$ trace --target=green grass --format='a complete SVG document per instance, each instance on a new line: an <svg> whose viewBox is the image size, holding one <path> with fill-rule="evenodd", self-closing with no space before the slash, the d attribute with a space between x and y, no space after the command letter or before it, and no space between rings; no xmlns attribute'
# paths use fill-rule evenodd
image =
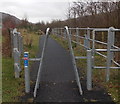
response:
<svg viewBox="0 0 120 104"><path fill-rule="evenodd" d="M2 43L2 32L0 28L0 104L2 101L2 53L1 55L2 51L1 49Z"/></svg>
<svg viewBox="0 0 120 104"><path fill-rule="evenodd" d="M2 70L2 82L3 80L2 85L2 89L3 99L2 97L3 102L11 102L18 101L18 97L16 96L19 96L23 94L22 92L21 92L24 87L24 85L23 76L20 77L22 78L16 79L15 80L14 75L13 62L14 64L13 59L9 58L3 58L2 63L2 67L3 65Z"/></svg>
<svg viewBox="0 0 120 104"><path fill-rule="evenodd" d="M2 102L19 102L20 99L19 98L25 94L24 89L25 91L24 80L24 71L23 60L21 63L22 72L20 73L21 77L16 79L14 76L14 68L13 63L14 65L14 60L11 58L6 57L2 57ZM24 40L23 38L24 42L24 51L28 51L30 55L28 55L32 58L34 58L35 57L39 47L38 46L39 38L40 36L33 33L29 33L30 35L30 37L28 36L27 38L31 38L33 39L32 44L32 46L30 47L25 44L25 40L26 36L23 36ZM21 34L23 34L25 33L22 33L20 30ZM27 30L26 33L27 35ZM31 61L30 64L31 66Z"/></svg>
<svg viewBox="0 0 120 104"><path fill-rule="evenodd" d="M119 104L118 101L119 103L120 95L119 96L120 88L120 70L116 70L114 69L110 70L110 81L106 83L105 80L105 69L94 69L93 72L93 81L94 85L97 85L101 87L102 88L106 89L106 90L111 97L112 97L113 101L117 102ZM74 51L75 56L86 56L86 52L82 46L76 46L76 45L72 43L72 44ZM100 56L96 54L95 55L95 65L98 66L105 66L106 64L106 60ZM68 42L62 38L60 37L58 38L57 36L53 35L51 35L52 38L59 42L62 46L64 48L68 50ZM82 59L84 60L77 60L77 67L82 69L86 69L86 59ZM80 70L83 72L81 73L84 78L86 75L86 71L84 70Z"/></svg>
<svg viewBox="0 0 120 104"><path fill-rule="evenodd" d="M2 58L0 54L0 103L2 103ZM0 53L1 54L1 53Z"/></svg>

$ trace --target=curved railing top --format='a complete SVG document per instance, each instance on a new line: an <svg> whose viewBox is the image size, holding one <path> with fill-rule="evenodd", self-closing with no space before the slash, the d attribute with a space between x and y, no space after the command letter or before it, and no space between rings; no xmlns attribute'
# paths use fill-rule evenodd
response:
<svg viewBox="0 0 120 104"><path fill-rule="evenodd" d="M50 30L50 28L47 28L46 30L46 34L47 36Z"/></svg>

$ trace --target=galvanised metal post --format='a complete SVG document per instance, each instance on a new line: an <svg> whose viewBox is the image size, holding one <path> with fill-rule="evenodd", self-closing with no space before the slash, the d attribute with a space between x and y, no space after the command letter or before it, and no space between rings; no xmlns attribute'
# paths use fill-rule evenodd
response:
<svg viewBox="0 0 120 104"><path fill-rule="evenodd" d="M20 69L19 64L19 52L17 48L14 48L13 53L14 51L14 66L15 74L15 78L19 78L19 74L20 70L19 67Z"/></svg>
<svg viewBox="0 0 120 104"><path fill-rule="evenodd" d="M67 37L67 35L65 29L64 30L64 34L65 40Z"/></svg>
<svg viewBox="0 0 120 104"><path fill-rule="evenodd" d="M111 31L115 29L112 27L110 27L108 31L108 35L107 48L107 62L106 75L106 81L109 81L110 73L111 59L112 61L113 56L113 52L110 51L110 50L114 44L114 36L115 36L113 31Z"/></svg>
<svg viewBox="0 0 120 104"><path fill-rule="evenodd" d="M22 53L22 37L19 31L18 34L18 45L20 56Z"/></svg>
<svg viewBox="0 0 120 104"><path fill-rule="evenodd" d="M79 30L77 26L76 31L76 39L77 45L78 47L79 40L78 35L79 37Z"/></svg>
<svg viewBox="0 0 120 104"><path fill-rule="evenodd" d="M30 92L30 77L29 64L28 60L29 56L29 53L28 52L24 52L24 68L25 74L24 72L25 76L25 92L28 93Z"/></svg>
<svg viewBox="0 0 120 104"><path fill-rule="evenodd" d="M92 33L92 40L93 38L92 43L92 67L94 67L94 62L95 58L94 60L95 52L95 30L93 30Z"/></svg>
<svg viewBox="0 0 120 104"><path fill-rule="evenodd" d="M19 67L18 62L19 64L19 59L18 54L19 56L18 45L18 36L17 29L14 29L13 32L13 45L14 49L13 47L14 57L14 66L15 74L15 78L19 78Z"/></svg>
<svg viewBox="0 0 120 104"><path fill-rule="evenodd" d="M71 40L71 39L68 28L69 27L65 26L66 32L68 36L68 42L71 56L72 60L73 66L75 73L77 85L78 85L80 94L82 95L83 93L81 85L79 76L76 64L75 57L73 51Z"/></svg>
<svg viewBox="0 0 120 104"><path fill-rule="evenodd" d="M21 71L21 64L20 60L22 52L22 42L20 32L18 32L18 55L17 60L18 58L19 71Z"/></svg>
<svg viewBox="0 0 120 104"><path fill-rule="evenodd" d="M12 58L14 54L13 49L13 37L14 39L13 34L13 30L11 29L10 31L11 43L12 54Z"/></svg>
<svg viewBox="0 0 120 104"><path fill-rule="evenodd" d="M17 32L18 35L17 36L18 47L17 58L17 62L18 60L17 64L18 62L19 72L21 71L20 57L21 59L21 47L20 47L22 43L21 42L21 38L20 40L21 36L20 38L20 32Z"/></svg>
<svg viewBox="0 0 120 104"><path fill-rule="evenodd" d="M84 46L87 47L87 38L86 34L84 34L85 38L84 39ZM85 47L85 49L86 49L86 48Z"/></svg>
<svg viewBox="0 0 120 104"><path fill-rule="evenodd" d="M89 41L90 37L90 30L88 26L87 31L86 37L87 41L87 46L89 50L90 48L90 39Z"/></svg>
<svg viewBox="0 0 120 104"><path fill-rule="evenodd" d="M91 63L92 57L92 51L91 50L87 50L87 88L88 90L92 90L92 61Z"/></svg>
<svg viewBox="0 0 120 104"><path fill-rule="evenodd" d="M21 35L21 56L23 53L23 37Z"/></svg>
<svg viewBox="0 0 120 104"><path fill-rule="evenodd" d="M72 31L73 30L69 29L70 38L72 39Z"/></svg>

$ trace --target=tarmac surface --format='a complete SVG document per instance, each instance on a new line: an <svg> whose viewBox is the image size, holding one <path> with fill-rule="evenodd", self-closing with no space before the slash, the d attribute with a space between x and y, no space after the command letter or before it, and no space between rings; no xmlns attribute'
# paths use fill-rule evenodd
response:
<svg viewBox="0 0 120 104"><path fill-rule="evenodd" d="M39 66L39 62L34 62L30 69L31 72L30 73L31 82L33 83L31 87L31 91L30 94L27 94L21 98L21 101L26 102L30 100L28 99L33 99L34 102L92 102L102 102L106 104L114 104L111 99L111 98L104 89L98 87L97 89L91 91L87 91L86 86L86 80L85 78L81 80L83 92L83 93L82 97L79 92L77 84L75 80L75 75L72 64L71 58L69 52L66 50L58 43L54 40L49 37L48 40L48 41L45 54L45 58L43 62L43 67L41 71L40 86L37 92L37 97L35 98L33 98L33 93L38 70ZM44 39L44 35L40 40L40 49L37 55L38 58L39 56L40 58L43 45ZM81 69L79 69L79 73Z"/></svg>

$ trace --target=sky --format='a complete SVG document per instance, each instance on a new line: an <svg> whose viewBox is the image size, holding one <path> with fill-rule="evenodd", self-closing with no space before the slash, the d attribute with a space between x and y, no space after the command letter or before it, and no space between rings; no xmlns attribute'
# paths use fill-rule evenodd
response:
<svg viewBox="0 0 120 104"><path fill-rule="evenodd" d="M67 12L67 10L69 6L69 2L71 2L74 0L58 0L60 1L56 0L0 0L0 12L2 12L10 14L15 16L19 18L20 19L27 18L28 20L29 21L33 23L40 22L38 21L51 22L53 20L58 19L63 20L67 18L66 14Z"/></svg>
<svg viewBox="0 0 120 104"><path fill-rule="evenodd" d="M19 18L20 19L27 18L28 20L29 21L33 23L44 21L45 22L51 22L53 20L60 19L58 20L63 20L67 19L67 10L69 6L69 4L70 4L74 1L79 1L77 0L0 0L0 12L2 12L10 14L15 16ZM86 1L84 0L79 0L82 1Z"/></svg>

